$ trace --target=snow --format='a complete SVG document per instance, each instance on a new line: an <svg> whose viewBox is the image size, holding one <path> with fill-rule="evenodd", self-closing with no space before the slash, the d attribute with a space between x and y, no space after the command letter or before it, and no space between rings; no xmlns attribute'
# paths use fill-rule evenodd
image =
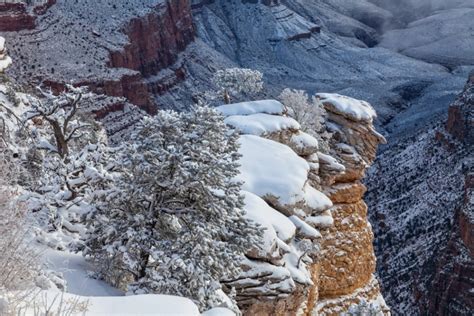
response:
<svg viewBox="0 0 474 316"><path fill-rule="evenodd" d="M298 230L303 236L307 238L314 239L321 238L322 236L320 232L316 229L312 227L298 217L294 215L293 215L289 217L289 218L298 229Z"/></svg>
<svg viewBox="0 0 474 316"><path fill-rule="evenodd" d="M5 38L4 38L0 36L0 73L1 73L7 68L11 65L12 61L10 57L5 55Z"/></svg>
<svg viewBox="0 0 474 316"><path fill-rule="evenodd" d="M314 154L318 149L319 147L318 140L314 137L306 133L300 131L299 133L292 135L291 139L291 143L295 146L297 151L300 152L306 152L310 151Z"/></svg>
<svg viewBox="0 0 474 316"><path fill-rule="evenodd" d="M61 274L67 283L67 293L85 296L121 296L125 293L117 289L100 280L94 279L88 276L88 271L93 271L92 267L84 258L81 254L77 254L64 251L59 251L48 249L43 253L45 263L47 267L57 273Z"/></svg>
<svg viewBox="0 0 474 316"><path fill-rule="evenodd" d="M276 132L287 129L296 130L300 130L300 124L294 119L289 117L279 116L261 113L256 114L246 115L236 115L230 116L225 119L225 123L230 126L236 129L244 134L250 134L259 136Z"/></svg>
<svg viewBox="0 0 474 316"><path fill-rule="evenodd" d="M325 106L336 112L336 113L345 114L355 121L366 121L371 122L377 116L375 111L371 105L368 102L351 98L349 97L337 94L321 93L316 94L321 100Z"/></svg>
<svg viewBox="0 0 474 316"><path fill-rule="evenodd" d="M116 297L79 296L53 291L44 291L35 296L35 303L42 307L42 302L49 302L48 306L51 306L53 311L60 308L61 301L67 301L87 304L87 310L84 314L88 316L103 315L133 315L176 316L187 316L200 315L198 308L191 300L180 297L165 295L140 295ZM29 304L29 308L26 313L27 316L34 312L32 304ZM71 315L83 315L83 313L74 313Z"/></svg>
<svg viewBox="0 0 474 316"><path fill-rule="evenodd" d="M242 135L239 140L240 144L239 152L242 156L240 160L240 174L235 178L243 183L242 189L253 193L263 198L268 197L273 197L278 199L280 204L285 205L294 205L298 202L302 201L304 197L304 193L303 189L308 177L309 167L308 163L287 146L274 141L269 140L253 135Z"/></svg>
<svg viewBox="0 0 474 316"><path fill-rule="evenodd" d="M328 228L333 226L334 222L334 220L330 212L331 211L327 211L321 215L317 216L311 216L306 218L305 220L307 223L316 227L324 228Z"/></svg>
<svg viewBox="0 0 474 316"><path fill-rule="evenodd" d="M243 191L245 207L244 208L247 217L252 219L263 226L267 228L265 233L272 232L282 240L287 241L295 235L296 228L292 221L282 214L269 206L266 202L256 195L250 192Z"/></svg>
<svg viewBox="0 0 474 316"><path fill-rule="evenodd" d="M203 316L235 316L235 313L228 309L227 308L217 307L218 308L214 308L201 314Z"/></svg>
<svg viewBox="0 0 474 316"><path fill-rule="evenodd" d="M325 165L326 168L332 170L343 172L346 170L345 166L339 163L334 157L333 157L319 152L317 153L320 164L321 165Z"/></svg>
<svg viewBox="0 0 474 316"><path fill-rule="evenodd" d="M279 115L283 114L284 110L284 106L278 101L274 100L261 100L257 101L253 101L222 105L216 108L219 111L225 116L240 115L248 115L260 113L272 114Z"/></svg>
<svg viewBox="0 0 474 316"><path fill-rule="evenodd" d="M294 243L290 247L294 250L289 253L284 255L285 266L290 273L292 278L297 282L301 284L305 284L308 285L313 284L310 273L307 269L305 264L303 262L299 262L301 257L305 253L296 251Z"/></svg>
<svg viewBox="0 0 474 316"><path fill-rule="evenodd" d="M306 184L304 189L305 195L304 193L305 198L306 206L308 206L312 211L321 212L326 210L333 206L333 204L331 200L325 195L319 191L315 189L308 184Z"/></svg>

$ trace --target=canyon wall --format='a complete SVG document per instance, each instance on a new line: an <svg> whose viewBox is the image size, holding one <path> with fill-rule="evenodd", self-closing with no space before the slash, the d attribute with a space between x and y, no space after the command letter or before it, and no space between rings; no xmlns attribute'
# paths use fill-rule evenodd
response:
<svg viewBox="0 0 474 316"><path fill-rule="evenodd" d="M8 0L0 3L0 31L5 32L35 29L37 16L45 13L51 6L55 4L56 0L47 0L37 1L33 4L28 4L24 2Z"/></svg>
<svg viewBox="0 0 474 316"><path fill-rule="evenodd" d="M450 143L453 149L462 150L468 159L465 159L461 169L464 181L463 189L460 193L461 197L460 202L454 210L454 220L449 240L437 263L431 292L428 296L426 311L431 315L466 315L474 311L474 294L473 289L474 281L474 158L472 154L474 150L474 73L471 74L464 91L450 107L446 128L447 133L456 140Z"/></svg>
<svg viewBox="0 0 474 316"><path fill-rule="evenodd" d="M12 3L0 4L0 31L3 24L9 27L3 29L13 55L18 59L10 71L13 78L24 84L39 84L48 85L54 90L63 89L64 83L72 82L76 85L87 85L95 92L113 97L123 97L146 112L153 113L161 106L155 101L155 96L169 91L173 86L187 78L186 70L176 64L178 57L195 38L195 33L189 0L151 0L146 3L124 2L120 3L98 2L86 0L77 5L71 2L49 0L34 5L27 5L23 3Z"/></svg>
<svg viewBox="0 0 474 316"><path fill-rule="evenodd" d="M186 73L184 69L179 67L175 70L173 75L169 76L164 80L156 76L160 71L174 64L177 60L179 53L185 50L188 44L194 40L195 34L189 0L173 0L160 4L151 12L143 16L132 19L123 29L129 40L129 44L125 45L121 50L111 52L108 67L129 69L139 72L135 77L124 77L119 87L104 86L105 93L116 96L124 96L134 104L138 105L150 113L157 110L152 100L153 95L165 93L172 86L171 82L178 82L186 79Z"/></svg>
<svg viewBox="0 0 474 316"><path fill-rule="evenodd" d="M427 315L472 315L474 297L473 288L473 261L474 256L472 242L474 207L472 196L472 175L474 171L473 153L474 79L472 73L464 90L450 106L446 124L443 117L436 126L424 126L417 136L408 137L398 141L396 145L383 152L372 169L368 184L370 188L367 199L372 209L370 213L376 237L375 248L378 259L377 271L381 281L383 294L396 314Z"/></svg>

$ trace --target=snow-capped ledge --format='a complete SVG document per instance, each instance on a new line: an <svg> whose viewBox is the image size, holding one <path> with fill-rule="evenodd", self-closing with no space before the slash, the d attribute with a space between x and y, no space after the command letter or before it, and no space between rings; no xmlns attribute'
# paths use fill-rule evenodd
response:
<svg viewBox="0 0 474 316"><path fill-rule="evenodd" d="M284 130L300 130L300 124L295 120L289 117L273 115L262 113L256 113L258 114L244 115L234 115L230 116L225 119L225 123L230 126L234 128L240 132L244 134L250 134L259 136L273 133L278 132Z"/></svg>
<svg viewBox="0 0 474 316"><path fill-rule="evenodd" d="M236 115L250 115L259 113L263 113L277 115L282 115L284 112L284 106L279 101L275 100L261 100L257 101L253 101L222 105L216 108L220 112L226 117Z"/></svg>
<svg viewBox="0 0 474 316"><path fill-rule="evenodd" d="M362 121L371 122L378 116L373 108L368 102L360 100L337 94L323 93L318 93L317 95L320 99L324 106L328 111L336 113L355 121Z"/></svg>

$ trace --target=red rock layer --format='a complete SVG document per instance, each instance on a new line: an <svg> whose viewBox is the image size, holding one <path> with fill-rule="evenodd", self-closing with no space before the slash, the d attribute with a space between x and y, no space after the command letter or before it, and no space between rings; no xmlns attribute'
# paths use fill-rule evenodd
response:
<svg viewBox="0 0 474 316"><path fill-rule="evenodd" d="M194 39L195 33L189 0L171 0L159 5L151 12L143 17L132 19L124 29L125 34L127 34L130 43L125 46L123 50L111 52L108 66L115 68L125 68L137 71L141 74L134 76L123 76L119 82L104 82L102 86L106 94L125 97L148 112L154 112L154 106L151 100L152 94L163 94L177 83L185 79L187 73L181 68L177 69L172 77L156 80L152 78L160 71L176 62L179 53L183 51Z"/></svg>
<svg viewBox="0 0 474 316"><path fill-rule="evenodd" d="M26 4L22 3L2 3L0 6L0 31L4 32L13 31L17 31L25 29L34 29L36 17L28 13Z"/></svg>
<svg viewBox="0 0 474 316"><path fill-rule="evenodd" d="M0 31L8 32L9 31L18 31L28 29L34 29L36 25L36 19L37 15L41 15L45 14L50 7L56 3L56 0L47 0L46 2L40 5L34 6L30 12L27 4L23 2L7 3L0 3Z"/></svg>

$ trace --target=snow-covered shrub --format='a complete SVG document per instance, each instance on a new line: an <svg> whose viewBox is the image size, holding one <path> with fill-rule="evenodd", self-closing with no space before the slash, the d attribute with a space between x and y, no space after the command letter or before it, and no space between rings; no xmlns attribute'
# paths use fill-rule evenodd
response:
<svg viewBox="0 0 474 316"><path fill-rule="evenodd" d="M13 186L15 182L13 179L15 175L9 171L16 170L4 160L0 159L0 315L8 314L22 299L21 295L18 291L28 290L34 286L34 282L39 270L37 264L38 255L33 249L29 243L27 238L28 226L26 222L26 213L25 209L16 199L17 193Z"/></svg>
<svg viewBox="0 0 474 316"><path fill-rule="evenodd" d="M241 68L229 68L227 69L220 70L215 73L212 79L213 84L216 86L217 90L216 92L218 96L221 96L226 104L231 103L231 99L241 94L248 96L251 96L260 92L263 88L262 73L256 70Z"/></svg>
<svg viewBox="0 0 474 316"><path fill-rule="evenodd" d="M379 304L373 303L369 303L363 299L359 302L359 304L351 306L348 311L349 312L343 313L342 312L341 316L384 316L384 314Z"/></svg>
<svg viewBox="0 0 474 316"><path fill-rule="evenodd" d="M203 309L221 304L223 300L220 279L230 279L238 275L241 261L246 251L260 242L261 229L246 219L242 210L243 198L240 194L241 184L232 180L238 173L238 136L229 132L220 114L207 107L198 107L193 111L179 114L171 111L160 111L155 117L142 119L131 136L131 143L125 145L112 156L113 170L115 174L114 187L96 203L96 208L88 217L87 222L91 229L85 241L84 255L90 257L99 268L102 277L135 293L150 293L171 294L191 298Z"/></svg>
<svg viewBox="0 0 474 316"><path fill-rule="evenodd" d="M283 90L279 97L288 115L300 123L302 130L318 139L321 152L329 152L329 145L328 143L330 136L325 126L325 118L327 114L318 97L314 96L310 98L306 92L302 90L296 90L287 88Z"/></svg>

